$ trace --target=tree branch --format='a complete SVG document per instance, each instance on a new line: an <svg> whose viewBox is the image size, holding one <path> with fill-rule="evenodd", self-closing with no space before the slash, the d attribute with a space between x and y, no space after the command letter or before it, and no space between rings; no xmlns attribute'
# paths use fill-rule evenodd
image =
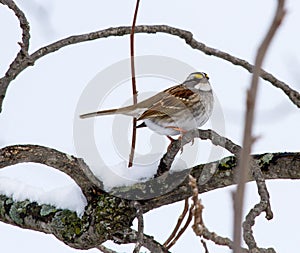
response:
<svg viewBox="0 0 300 253"><path fill-rule="evenodd" d="M10 65L8 70L3 78L0 79L0 113L2 110L2 104L9 84L20 72L20 66L23 62L27 62L27 66L25 67L32 65L32 62L28 59L30 58L28 54L30 35L30 27L25 15L12 0L0 0L1 4L5 5L14 12L19 21L20 26L22 30L22 42L17 42L20 46L20 51L18 52L16 57Z"/></svg>
<svg viewBox="0 0 300 253"><path fill-rule="evenodd" d="M181 214L178 218L177 224L176 225L172 232L168 238L164 243L165 244L163 244L166 248L167 246L175 237L185 217L189 209L189 200L187 197L185 200L184 208Z"/></svg>
<svg viewBox="0 0 300 253"><path fill-rule="evenodd" d="M252 136L252 128L254 117L254 113L256 101L256 96L258 87L258 83L259 75L265 55L274 36L281 23L283 18L285 14L284 5L284 0L278 0L278 4L276 12L274 16L273 21L268 31L257 52L253 74L250 88L247 93L247 109L246 111L245 122L243 144L243 148L241 152L239 169L237 174L237 178L238 182L237 189L234 198L234 253L240 252L239 251L241 243L241 225L243 208L244 198L244 190L247 179L249 172L251 147L253 142L254 136ZM259 187L265 189L264 192L268 192L264 181L257 177L257 181L261 181ZM270 207L270 203L267 203L270 219L272 215L273 217ZM269 198L265 196L265 201L269 202ZM255 175L259 175L257 169ZM251 243L248 241L248 247ZM254 240L254 237L251 238Z"/></svg>
<svg viewBox="0 0 300 253"><path fill-rule="evenodd" d="M143 246L144 228L144 224L143 211L139 202L138 201L134 201L132 205L136 210L136 215L138 222L138 231L136 243L133 253L139 253L142 246Z"/></svg>
<svg viewBox="0 0 300 253"><path fill-rule="evenodd" d="M108 240L112 240L114 236L119 234L130 227L135 216L135 210L129 206L129 202L115 197L103 194L94 198L93 201L88 204L82 217L78 217L76 213L68 210L62 210L50 205L42 205L27 200L23 201L15 201L11 198L0 194L0 221L23 228L29 229L42 232L53 235L63 242L71 247L79 249L87 249L94 248Z"/></svg>
<svg viewBox="0 0 300 253"><path fill-rule="evenodd" d="M189 185L191 186L192 190L192 196L193 204L191 208L193 211L194 219L194 223L192 227L194 231L197 236L202 237L213 242L217 245L227 246L228 248L233 249L233 241L228 238L220 236L213 232L210 232L206 226L205 225L203 220L202 213L204 208L199 199L198 200L199 191L196 180L193 176L189 175ZM249 251L243 248L240 248L240 251L244 253Z"/></svg>
<svg viewBox="0 0 300 253"><path fill-rule="evenodd" d="M5 76L0 79L0 108L1 108L6 91L10 82L16 78L18 74L28 67L33 65L37 60L46 55L54 52L66 46L97 39L115 36L122 36L130 34L131 30L131 26L115 27L84 34L71 36L50 44L39 49L27 57L21 62L17 64L11 65ZM255 67L245 60L244 60L231 55L225 52L209 47L193 38L193 34L191 32L166 25L154 25L152 26L146 25L135 26L135 33L146 33L150 34L157 33L164 33L184 39L186 43L194 49L199 50L208 55L214 56L240 66L252 73ZM261 69L260 76L261 77L272 84L276 87L281 89L297 107L300 107L300 95L297 91L292 89L285 83L279 80L271 74Z"/></svg>
<svg viewBox="0 0 300 253"><path fill-rule="evenodd" d="M128 193L125 196L132 198L140 199L150 192L154 192L155 196L154 198L143 202L143 206L144 212L166 205L181 201L191 196L191 191L188 185L188 172L197 179L199 193L202 193L236 184L234 173L237 168L237 161L236 157L230 156L214 162L200 165L194 167L180 172L174 172L168 175L160 181L160 188L151 180L144 183L136 184L130 189L126 188ZM300 153L265 153L267 154L253 155L252 157L258 167L262 172L265 179L300 179ZM164 187L170 187L172 180L176 182L176 178L184 178L180 184L173 188L173 190L163 195L159 195L159 191L165 191ZM124 187L112 189L113 194L118 194L118 192L124 192ZM250 177L246 179L249 182L255 180ZM208 179L203 184L203 178Z"/></svg>
<svg viewBox="0 0 300 253"><path fill-rule="evenodd" d="M0 149L0 168L2 168L24 162L31 162L44 164L48 166L53 167L69 175L83 190L86 195L88 195L95 190L89 188L102 186L96 178L93 182L94 176L88 172L82 172L88 169L81 159L62 153L56 150L41 146L31 145L17 145L15 146L10 146ZM115 187L109 193L115 195L121 195L127 199L140 199L144 212L165 205L180 201L191 196L191 193L187 176L190 169L169 174L162 178L139 183L129 187ZM237 161L236 157L230 156L214 162L199 165L191 168L191 175L197 179L199 193L205 192L235 184L234 180L233 173L237 165ZM262 170L264 178L269 179L300 179L300 153L267 153L259 155L253 155L253 160L258 168ZM177 178L182 178L181 183L172 188L173 190L169 192L165 191ZM153 193L153 199L145 200L145 195L150 197ZM210 179L203 184L203 177ZM165 192L165 195L160 193ZM247 179L251 181L254 179Z"/></svg>
<svg viewBox="0 0 300 253"><path fill-rule="evenodd" d="M237 156L239 155L241 148L240 146L234 143L229 139L221 136L214 131L209 129L210 130L206 130L196 129L198 130L193 130L183 134L181 138L172 142L171 143L167 151L161 159L155 178L161 175L167 171L169 171L177 153L183 148L183 146L190 142L195 138L199 138L203 140L209 139L214 145L223 147L233 154Z"/></svg>
<svg viewBox="0 0 300 253"><path fill-rule="evenodd" d="M140 0L137 0L133 19L131 32L130 35L130 51L131 73L133 100L133 105L137 104L137 92L136 85L135 68L134 49L134 36L136 23L139 6ZM128 167L132 167L133 163L135 149L136 143L136 130L137 120L134 116L132 124L132 135L131 150L129 156L129 158Z"/></svg>
<svg viewBox="0 0 300 253"><path fill-rule="evenodd" d="M30 162L43 164L49 166L58 170L66 174L72 178L81 189L88 201L97 193L101 193L103 188L103 183L95 177L89 168L82 159L61 152L51 148L35 145L16 145L12 146L8 146L4 148L0 149L0 169L8 166L17 164L22 163Z"/></svg>
<svg viewBox="0 0 300 253"><path fill-rule="evenodd" d="M30 33L30 29L29 24L25 15L18 7L13 0L0 0L0 4L1 2L4 6L5 5L14 12L19 21L21 29L22 29L22 43L19 43L21 48L20 53L22 52L24 53L28 52L29 47Z"/></svg>
<svg viewBox="0 0 300 253"><path fill-rule="evenodd" d="M136 215L136 211L127 200L119 198L103 193L92 198L81 218L77 217L76 213L66 210L62 210L52 206L46 205L40 205L34 202L24 201L15 201L9 197L2 195L0 197L0 221L21 227L53 234L60 240L74 248L86 249L96 247L107 240L114 240L124 234L123 232L129 229L133 220ZM30 145L23 145L4 148L0 150L0 168L22 162L39 162L56 168L62 166L59 170L65 173L71 173L72 169L71 163L75 167L80 166L76 164L77 158L69 159L66 155L54 150L37 146L32 149ZM235 184L234 173L237 161L235 157L227 157L222 160L207 164L195 166L191 171L191 175L196 178L199 192L200 193ZM300 153L267 153L269 154L256 155L252 156L255 163L262 171L265 178L270 179L300 179ZM171 204L191 196L191 190L188 184L189 180L186 177L183 182L165 195L159 195L158 187L154 188L157 197L151 199L139 201L141 205L143 213L164 205ZM143 191L153 191L153 182L149 181L148 182L137 184L131 187L121 187L117 189L122 192L127 191L131 198L134 191L136 199L145 194ZM143 246L152 249L159 247L159 251L154 252L164 252L165 248L153 240L154 239L143 234ZM165 180L160 179L160 188L168 187L168 180L188 174L189 170L181 172L175 172L171 175L167 175ZM126 243L136 243L139 233L135 232L133 237ZM37 151L46 149L47 158L43 157L41 152ZM210 179L203 184L203 176ZM64 161L64 165L60 165L59 161ZM28 150L29 158L25 157ZM85 180L84 173L81 180ZM68 159L73 162L68 163ZM203 235L206 238L204 230Z"/></svg>

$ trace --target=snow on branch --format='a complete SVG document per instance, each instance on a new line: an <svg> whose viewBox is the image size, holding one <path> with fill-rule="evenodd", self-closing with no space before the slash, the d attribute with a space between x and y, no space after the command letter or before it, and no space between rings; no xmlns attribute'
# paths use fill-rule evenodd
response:
<svg viewBox="0 0 300 253"><path fill-rule="evenodd" d="M88 200L98 191L101 193L103 186L102 182L97 179L82 159L75 157L47 147L36 145L16 145L12 146L8 146L0 149L0 169L9 166L17 164L22 163L30 162L43 164L54 168L66 174L72 178L81 189L83 193Z"/></svg>

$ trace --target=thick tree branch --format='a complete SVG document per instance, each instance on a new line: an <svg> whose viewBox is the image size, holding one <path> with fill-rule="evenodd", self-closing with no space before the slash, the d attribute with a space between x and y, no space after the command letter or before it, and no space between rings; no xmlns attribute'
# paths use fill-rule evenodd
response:
<svg viewBox="0 0 300 253"><path fill-rule="evenodd" d="M15 201L11 198L0 194L0 221L23 228L34 230L54 235L60 240L71 247L79 249L87 249L94 248L106 241L111 240L116 236L123 233L123 231L131 227L135 214L135 209L130 207L128 201L104 194L94 198L93 202L90 202L81 218L74 212L67 210L58 209L54 206L37 204L36 202L24 201Z"/></svg>
<svg viewBox="0 0 300 253"><path fill-rule="evenodd" d="M45 147L33 145L17 145L7 147L0 149L0 168L2 168L19 163L28 162L40 163L57 169L67 174L81 187L85 190L86 194L90 194L89 188L101 186L96 178L93 182L94 176L82 171L82 168L88 171L86 166L81 159L62 153L56 150ZM125 198L130 199L140 199L143 207L144 212L165 205L180 201L191 196L187 175L190 170L189 169L179 172L174 172L158 180L154 179L136 184L130 187L117 187L112 189L110 194L121 195ZM229 156L218 161L200 165L191 168L191 175L197 179L199 193L205 192L235 184L233 173L237 166L237 157ZM300 153L267 153L259 155L253 155L253 160L262 172L265 179L300 179ZM172 188L173 190L163 195L161 193L171 186L174 181L176 182L176 178L183 178L181 183ZM145 200L144 195L153 194L151 199ZM248 182L254 180L248 178ZM202 179L205 178L205 183Z"/></svg>
<svg viewBox="0 0 300 253"><path fill-rule="evenodd" d="M76 248L85 249L96 247L107 240L114 240L123 236L125 231L129 229L136 214L135 208L131 207L130 202L104 193L95 196L89 203L81 219L73 212L66 210L56 209L56 207L23 201L19 202L14 200L7 196L0 195L0 221L21 227L53 234L60 240L72 247ZM55 167L60 166L57 158L65 163L60 170L66 173L72 174L72 164L76 168L76 157L71 159L66 155L48 148L32 146L15 146L3 148L0 153L0 168L22 162L37 162ZM222 160L204 165L195 166L190 173L196 178L199 191L201 193L209 191L234 184L234 171L236 168L236 157L227 157ZM274 154L253 155L253 159L262 171L266 179L277 179L281 178L292 179L300 179L300 153L272 153ZM175 187L172 191L164 195L159 195L158 187L154 188L157 197L151 199L139 201L144 213L164 205L171 204L191 196L191 190L188 184L189 180L186 177L183 182ZM138 184L131 187L126 187L115 189L123 192L127 191L130 198L135 194L136 199L144 195L146 191L153 192L153 182L150 181ZM165 248L153 240L153 238L143 235L143 246L152 249L159 247L160 251L156 252L164 252ZM168 187L168 180L173 180L170 178L186 176L189 170L182 172L178 172L168 175L160 181L160 188ZM136 243L139 233L135 232L134 235L127 243ZM42 152L37 151L46 149L48 158L42 158ZM210 179L203 184L203 177ZM27 150L30 158L26 158L26 152ZM84 174L81 180L85 180ZM68 162L69 159L74 162Z"/></svg>
<svg viewBox="0 0 300 253"><path fill-rule="evenodd" d="M161 188L157 190L157 185L151 180L147 182L134 185L129 192L127 187L128 196L133 197L140 198L149 192L153 191L158 195L152 199L143 202L143 208L145 212L161 206L171 204L175 202L184 200L186 198L191 196L191 191L189 186L188 188L188 172L197 179L199 193L207 192L215 189L224 187L235 184L235 180L234 173L237 168L237 158L232 156L231 157L227 157L215 162L199 165L194 167L190 170L186 170L181 172L173 172L160 181ZM268 153L264 154L256 155L251 156L259 168L262 172L265 179L300 179L300 153ZM163 195L159 195L159 191L165 191L164 187L170 187L172 179L176 181L174 178L184 178L184 180L170 192ZM114 195L118 193L118 191L123 192L124 188L120 187L113 190ZM255 180L250 177L246 180L249 182ZM203 178L205 178L204 183Z"/></svg>
<svg viewBox="0 0 300 253"><path fill-rule="evenodd" d="M98 180L90 170L83 160L75 157L50 148L36 145L13 145L15 146L10 146L0 149L0 169L8 166L17 164L30 162L43 164L57 169L71 177L77 184L81 189L88 201L97 193L101 193L103 188L102 182Z"/></svg>

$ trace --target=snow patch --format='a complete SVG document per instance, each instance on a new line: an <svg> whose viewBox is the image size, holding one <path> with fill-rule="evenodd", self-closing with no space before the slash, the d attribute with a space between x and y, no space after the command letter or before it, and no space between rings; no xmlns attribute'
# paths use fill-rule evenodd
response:
<svg viewBox="0 0 300 253"><path fill-rule="evenodd" d="M13 198L14 201L20 201L29 200L32 202L36 202L39 204L47 204L55 206L56 208L67 209L76 212L79 217L83 214L85 207L87 203L85 198L80 189L76 184L72 184L62 187L57 188L53 190L47 191L41 188L28 185L18 180L5 177L0 177L0 193Z"/></svg>

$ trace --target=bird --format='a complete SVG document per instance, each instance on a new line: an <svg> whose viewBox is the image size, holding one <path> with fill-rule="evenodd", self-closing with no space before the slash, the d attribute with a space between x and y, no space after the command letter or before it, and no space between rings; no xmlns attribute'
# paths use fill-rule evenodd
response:
<svg viewBox="0 0 300 253"><path fill-rule="evenodd" d="M189 74L185 81L160 92L149 98L136 104L124 107L93 112L80 115L80 119L84 119L99 116L121 114L134 117L139 121L143 121L142 126L145 125L153 131L161 135L165 135L169 138L174 135L181 135L188 131L197 129L206 123L212 114L214 101L213 92L209 80L209 76L203 72L195 72L190 74Z"/></svg>

